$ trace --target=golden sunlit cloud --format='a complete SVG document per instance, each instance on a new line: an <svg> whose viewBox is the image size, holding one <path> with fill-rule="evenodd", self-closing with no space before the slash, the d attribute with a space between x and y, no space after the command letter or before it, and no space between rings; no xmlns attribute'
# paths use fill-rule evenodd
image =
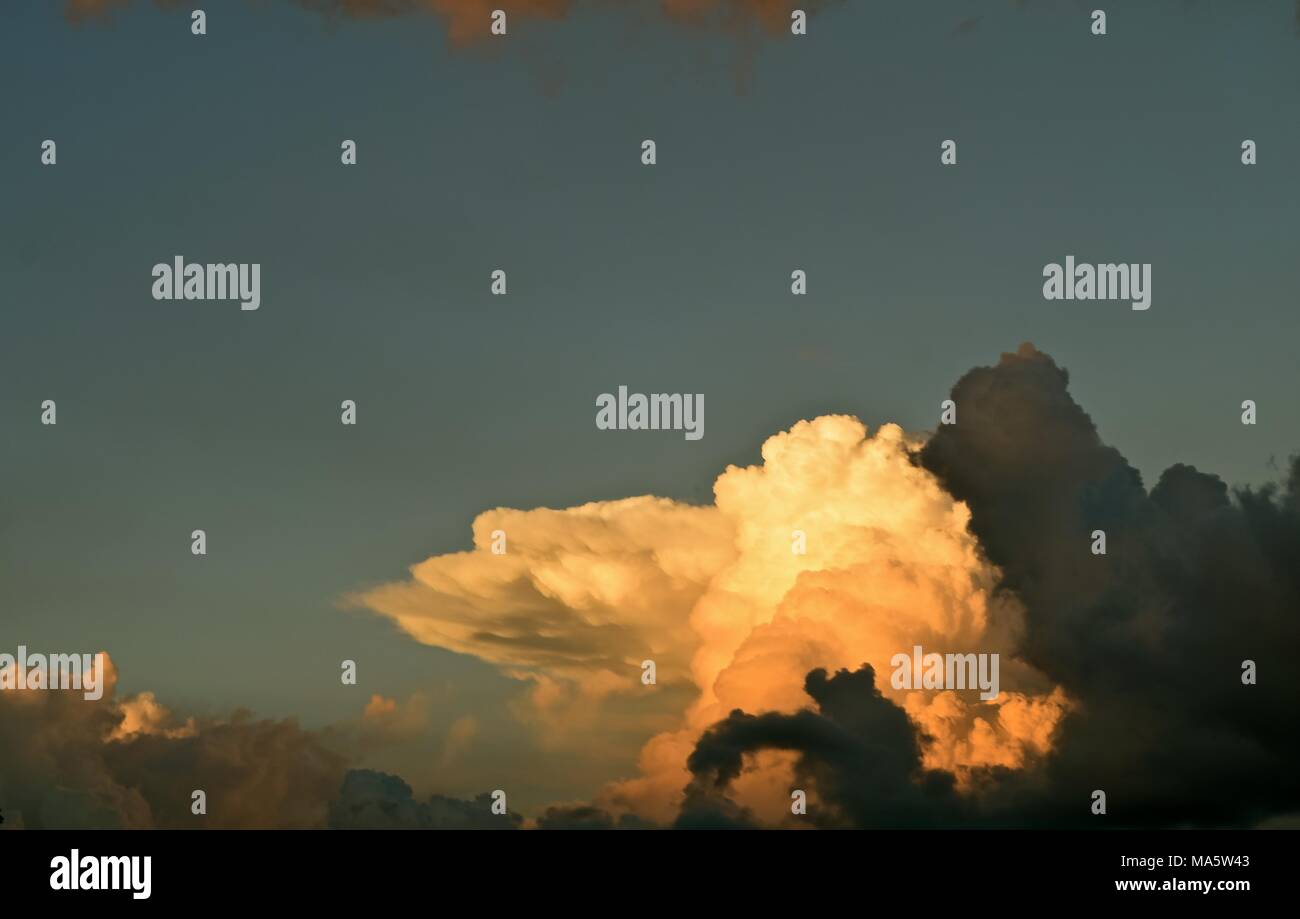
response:
<svg viewBox="0 0 1300 919"><path fill-rule="evenodd" d="M791 712L808 705L803 682L810 670L874 666L880 688L929 736L924 765L963 774L972 767L996 765L1018 768L1050 749L1054 730L1070 703L1063 691L1015 657L1024 612L1014 598L996 591L998 576L969 530L970 513L913 459L923 442L888 424L871 435L857 418L825 415L772 437L762 446L762 465L728 468L714 483L715 504L699 507L648 496L561 509L491 510L474 520L474 550L431 557L413 567L409 580L379 587L353 598L423 643L475 656L534 684L531 713L559 732L578 710L588 728L613 698L655 691L641 683L642 661L655 660L658 683L689 680L695 700L677 713L678 727L653 736L640 753L640 776L609 785L596 799L603 806L659 820L671 820L689 778L685 762L701 732L733 710ZM918 645L945 652L998 654L1002 662L1001 694L985 703L975 691L907 691L890 686L891 658ZM783 799L771 789L788 781L793 756L776 751L761 754L734 787L737 800L763 815Z"/></svg>
<svg viewBox="0 0 1300 919"><path fill-rule="evenodd" d="M177 738L194 736L198 731L193 717L188 718L184 723L176 723L175 717L169 709L157 701L154 693L146 691L122 700L118 708L123 720L109 735L108 739L114 741L123 740L139 735L150 735Z"/></svg>

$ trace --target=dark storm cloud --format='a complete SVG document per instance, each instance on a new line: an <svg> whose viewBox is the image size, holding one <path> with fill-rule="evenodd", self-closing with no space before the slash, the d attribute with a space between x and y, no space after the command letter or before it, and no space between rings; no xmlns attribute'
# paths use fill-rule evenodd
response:
<svg viewBox="0 0 1300 919"><path fill-rule="evenodd" d="M122 718L105 701L87 701L79 694L45 691L18 694L8 690L0 693L0 787L0 806L9 824L35 828L87 827L91 829L152 826L151 804L138 792L114 778L104 759L102 738L112 732Z"/></svg>
<svg viewBox="0 0 1300 919"><path fill-rule="evenodd" d="M725 789L741 772L745 755L765 749L791 750L801 753L795 779L818 795L809 808L810 821L819 825L854 825L890 827L926 825L954 817L957 807L951 774L924 770L921 765L921 738L903 710L879 693L870 664L854 672L842 670L830 679L822 668L809 673L804 688L819 710L752 715L736 710L704 734L687 762L693 778L687 789L679 827L708 826L717 822L738 827L751 823L753 818L724 799Z"/></svg>
<svg viewBox="0 0 1300 919"><path fill-rule="evenodd" d="M623 813L616 817L601 808L589 805L575 805L573 806L552 806L538 819L537 828L546 830L567 829L597 830L602 829L656 829L660 827L631 813Z"/></svg>
<svg viewBox="0 0 1300 919"><path fill-rule="evenodd" d="M123 708L108 694L100 701L87 701L75 692L39 691L0 694L0 810L27 828L63 828L324 827L328 801L338 790L346 767L342 757L326 748L318 734L301 729L294 721L255 720L246 713L237 713L228 721L193 721L184 736L138 734L118 740L109 739L124 721ZM192 792L199 788L207 794L207 816L191 814Z"/></svg>
<svg viewBox="0 0 1300 919"><path fill-rule="evenodd" d="M420 802L401 778L367 770L349 770L346 758L333 749L331 732L304 730L293 720L259 720L242 710L223 720L193 718L181 726L171 717L145 731L121 735L132 700L117 701L109 691L101 700L88 701L79 693L56 691L0 692L0 808L9 827L38 828L474 828L515 829L523 822L519 814L494 815L489 793L469 802L436 794ZM206 792L206 815L191 813L194 790Z"/></svg>
<svg viewBox="0 0 1300 919"><path fill-rule="evenodd" d="M227 721L198 724L195 735L187 737L146 735L104 746L104 762L116 781L142 795L150 803L154 827L179 828L323 828L328 802L339 788L346 765L344 758L324 745L319 734L302 729L293 718L281 721L259 720L242 711ZM203 788L207 797L207 814L201 818L191 813L191 792Z"/></svg>
<svg viewBox="0 0 1300 919"><path fill-rule="evenodd" d="M424 801L415 800L410 785L397 776L371 770L358 769L347 772L340 794L329 806L329 827L335 829L518 829L523 820L517 813L497 814L492 813L492 798L490 793L479 794L472 802L435 794Z"/></svg>
<svg viewBox="0 0 1300 919"><path fill-rule="evenodd" d="M744 821L745 814L728 813L725 792L746 754L773 748L800 752L797 775L812 782L827 813L808 819L865 826L907 824L1140 826L1250 825L1300 809L1300 748L1294 732L1300 700L1300 462L1294 462L1284 486L1230 491L1220 479L1180 463L1169 468L1150 491L1120 453L1102 442L1092 421L1067 392L1068 374L1030 344L991 367L972 369L953 388L959 423L941 427L918 457L973 514L971 526L989 557L1003 572L1002 588L1014 592L1027 608L1023 658L1064 687L1079 705L1064 721L1052 754L1023 772L992 770L976 775L976 793L954 797L938 775L919 770L918 736L899 710L873 687L869 668L829 679L810 673L808 691L819 709L791 715L732 715L703 736L693 756L683 824ZM1091 815L1091 793L1098 788L1107 794L1108 816ZM1242 661L1258 665L1258 685L1242 685ZM1091 554L1093 530L1106 531L1107 555Z"/></svg>
<svg viewBox="0 0 1300 919"><path fill-rule="evenodd" d="M1300 463L1293 461L1288 481L1280 488L1230 490L1220 479L1180 463L1167 469L1148 495L1138 474L1117 450L1102 443L1092 421L1067 393L1068 374L1045 355L1026 344L992 368L973 369L953 388L960 424L942 427L923 450L922 461L973 511L972 530L1027 607L1024 657L1084 703L1081 711L1066 722L1057 754L1048 764L1051 808L1063 819L1075 812L1079 793L1095 788L1107 790L1114 821L1137 824L1245 824L1300 805L1296 719L1300 687ZM1259 685L1242 685L1242 661L1257 662ZM1091 554L1091 532L1106 531L1107 555Z"/></svg>

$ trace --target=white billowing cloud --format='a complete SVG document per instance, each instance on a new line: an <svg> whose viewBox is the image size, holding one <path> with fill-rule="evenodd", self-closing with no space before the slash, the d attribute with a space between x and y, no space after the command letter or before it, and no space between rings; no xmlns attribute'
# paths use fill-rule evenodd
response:
<svg viewBox="0 0 1300 919"><path fill-rule="evenodd" d="M535 684L531 702L545 729L561 734L580 723L573 742L620 708L615 699L647 691L640 681L642 660L655 659L659 684L688 681L695 695L672 728L658 733L640 751L640 776L607 786L598 803L661 820L671 819L688 778L684 763L700 733L733 709L793 711L809 703L802 686L809 670L874 666L878 685L931 737L925 765L954 771L994 764L1015 768L1051 748L1054 727L1069 704L1063 693L1014 657L1023 613L1014 599L996 593L997 575L968 529L969 511L911 458L921 442L888 424L871 435L859 420L825 415L767 439L759 466L727 468L714 483L715 504L703 508L648 496L563 509L489 510L474 521L474 550L433 557L413 567L411 579L367 592L358 599L421 642L477 656ZM891 657L918 644L928 651L1000 654L1002 694L986 704L973 692L895 690L890 684ZM788 813L788 790L779 796L793 758L775 752L760 756L732 790L761 816ZM492 554L493 531L506 533L506 554Z"/></svg>
<svg viewBox="0 0 1300 919"><path fill-rule="evenodd" d="M595 695L639 685L642 660L655 659L661 672L682 672L697 641L688 622L690 612L715 572L734 557L729 524L713 507L695 507L660 498L640 497L558 510L494 510L483 513L473 522L475 550L432 557L412 567L411 580L379 587L356 598L365 606L389 618L418 641L478 657L539 681L539 694L560 693L555 681L570 682ZM505 533L504 554L493 554L494 531Z"/></svg>

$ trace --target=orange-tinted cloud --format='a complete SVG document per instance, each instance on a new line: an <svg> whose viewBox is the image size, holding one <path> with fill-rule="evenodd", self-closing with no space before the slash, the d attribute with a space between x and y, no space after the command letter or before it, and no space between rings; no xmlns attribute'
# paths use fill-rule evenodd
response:
<svg viewBox="0 0 1300 919"><path fill-rule="evenodd" d="M805 677L814 668L857 668L864 662L889 675L892 657L917 645L940 652L998 653L1002 660L1001 696L986 703L973 691L914 692L881 687L931 738L924 764L957 772L995 764L1016 768L1050 748L1053 729L1069 705L1064 693L1015 657L1023 612L1014 599L995 590L999 578L968 529L969 511L913 460L922 443L889 424L872 434L853 417L827 416L804 422L764 443L762 465L727 469L715 482L715 503L701 508L649 496L556 510L493 510L474 521L474 551L433 557L413 567L411 580L384 586L355 598L422 642L477 656L536 684L535 715L561 733L578 700L586 703L584 727L598 721L603 702L646 695L639 664L654 659L659 682L689 681L695 700L677 711L677 725L651 738L640 755L641 776L609 787L597 803L662 821L672 819L689 778L685 760L703 731L733 710L791 712L806 706ZM734 787L741 801L761 808L783 800L770 791L786 782L792 756L770 751ZM492 533L505 534L506 553L492 552Z"/></svg>
<svg viewBox="0 0 1300 919"><path fill-rule="evenodd" d="M198 731L193 717L180 724L172 713L156 699L154 693L146 691L123 699L119 706L123 721L109 734L109 740L125 740L137 735L158 735L175 738L194 736Z"/></svg>
<svg viewBox="0 0 1300 919"><path fill-rule="evenodd" d="M522 20L560 20L568 17L579 4L573 0L290 0L298 6L326 17L359 20L373 20L421 14L437 16L446 23L449 42L458 45L467 45L491 36L492 13L497 9L505 12L508 24ZM754 25L773 35L788 32L792 10L799 8L811 13L826 4L825 0L658 0L662 13L672 21L735 30ZM108 18L128 7L131 0L66 0L65 15L70 22L77 23ZM640 6L628 0L608 0L603 5ZM161 7L176 6L171 0L154 0Z"/></svg>
<svg viewBox="0 0 1300 919"><path fill-rule="evenodd" d="M88 701L79 690L0 691L0 782L7 819L27 828L275 827L325 827L329 801L338 794L347 767L343 758L325 745L320 734L300 728L295 721L256 720L244 711L225 719L178 719L149 693L117 699L117 670L105 653L103 698ZM197 788L207 792L208 813L202 817L191 812L191 792Z"/></svg>

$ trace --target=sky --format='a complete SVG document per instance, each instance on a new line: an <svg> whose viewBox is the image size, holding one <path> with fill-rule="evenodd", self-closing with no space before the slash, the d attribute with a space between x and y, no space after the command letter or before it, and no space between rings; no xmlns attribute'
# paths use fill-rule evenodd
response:
<svg viewBox="0 0 1300 919"><path fill-rule="evenodd" d="M564 508L643 495L708 506L723 470L762 463L761 444L800 421L837 413L925 436L958 378L1029 341L1070 373L1069 393L1151 487L1176 462L1252 487L1283 478L1298 441L1295 223L1300 205L1292 164L1300 150L1300 38L1290 2L1113 4L1105 37L1090 34L1087 8L1073 2L843 2L818 5L804 37L772 32L758 17L680 19L651 2L575 4L560 18L511 14L507 37L451 38L446 18L422 7L397 16L348 16L349 4L207 3L208 34L190 34L189 5L119 4L5 3L0 14L0 140L0 266L6 287L0 318L0 648L107 649L126 693L152 692L172 710L220 719L240 707L318 731L345 724L365 766L400 774L419 793L468 797L511 782L513 808L529 814L635 773L642 744L672 721L691 689L669 684L670 702L629 711L591 750L526 708L537 684L512 666L403 633L404 618L358 599L408 581L410 566L471 549L475 516L499 508ZM152 300L150 268L174 258L261 263L262 305ZM1042 267L1065 259L1151 263L1152 306L1043 300ZM594 398L617 389L705 394L705 437L596 429ZM375 695L411 718L371 744L362 713ZM343 659L358 661L358 686L339 683ZM341 400L357 401L358 425L339 424ZM958 165L940 165L941 141L957 141ZM1259 424L1240 424L1242 400L1257 400ZM208 555L190 554L193 529L208 532ZM508 272L508 295L491 295L489 274ZM340 164L341 140L357 141L357 165ZM57 401L58 425L40 425L43 400ZM808 272L807 296L789 291L794 268ZM657 165L640 163L642 139L657 141ZM1258 165L1242 166L1240 143L1258 143ZM57 141L57 166L39 162L44 139Z"/></svg>

